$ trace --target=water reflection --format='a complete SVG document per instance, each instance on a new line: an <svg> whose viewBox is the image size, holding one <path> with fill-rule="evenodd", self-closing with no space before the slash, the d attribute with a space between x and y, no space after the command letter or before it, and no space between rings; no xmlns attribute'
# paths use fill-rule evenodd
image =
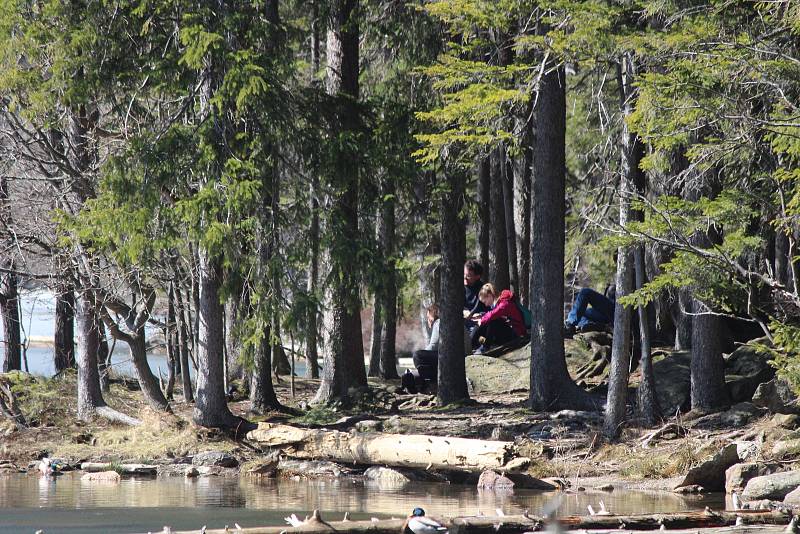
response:
<svg viewBox="0 0 800 534"><path fill-rule="evenodd" d="M525 509L535 514L553 497L550 493L521 490L511 493L496 493L459 485L420 483L389 489L350 480L327 480L305 481L238 478L199 478L125 479L119 484L81 482L79 474L69 473L52 480L35 476L0 476L0 508L181 507L207 507L212 506L284 510L297 512L315 509L403 515L414 506L427 506L432 514L462 514L491 513L498 507L508 513L522 513ZM661 512L691 509L705 506L705 502L666 492L617 491L612 493L587 491L565 494L560 510L561 514L585 514L587 504L596 504L601 498L615 514Z"/></svg>

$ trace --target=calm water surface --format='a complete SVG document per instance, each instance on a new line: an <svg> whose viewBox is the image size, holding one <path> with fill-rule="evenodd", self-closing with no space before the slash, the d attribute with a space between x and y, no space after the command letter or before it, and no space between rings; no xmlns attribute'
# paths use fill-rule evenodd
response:
<svg viewBox="0 0 800 534"><path fill-rule="evenodd" d="M536 515L557 494L522 490L507 495L479 491L470 486L416 483L403 487L387 488L351 481L312 481L199 478L124 479L120 484L81 483L79 474L67 474L56 479L44 479L31 475L0 475L0 533L31 533L40 528L47 533L135 533L161 530L165 524L177 529L220 528L238 523L243 527L283 524L283 517L293 512L302 516L314 509L320 509L324 518L338 521L347 510L353 519L373 517L404 517L416 506L422 506L429 515L470 515L482 512L492 516L498 507L509 515L527 510ZM558 515L586 514L586 505L604 501L608 509L618 514L680 511L718 505L707 499L687 498L667 492L616 491L612 493L588 491L564 495Z"/></svg>

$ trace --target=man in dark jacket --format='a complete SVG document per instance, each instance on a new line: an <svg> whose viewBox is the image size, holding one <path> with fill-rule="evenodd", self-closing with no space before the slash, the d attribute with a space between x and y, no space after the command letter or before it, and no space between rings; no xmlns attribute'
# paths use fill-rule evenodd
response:
<svg viewBox="0 0 800 534"><path fill-rule="evenodd" d="M482 280L483 268L479 262L473 259L469 259L464 266L464 277L465 295L464 312L465 326L469 331L477 325L477 320L484 313L490 309L483 304L479 298L479 293L485 282Z"/></svg>

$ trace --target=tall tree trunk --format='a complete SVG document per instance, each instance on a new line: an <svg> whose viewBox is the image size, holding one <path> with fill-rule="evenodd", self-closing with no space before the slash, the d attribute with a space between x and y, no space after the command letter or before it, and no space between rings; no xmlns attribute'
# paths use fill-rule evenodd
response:
<svg viewBox="0 0 800 534"><path fill-rule="evenodd" d="M500 147L499 152L500 156L504 162L502 169L502 187L504 206L506 237L508 257L509 273L509 286L513 289L515 293L519 293L520 283L520 276L518 268L517 249L516 244L517 240L514 215L514 181L513 164L507 157L505 147Z"/></svg>
<svg viewBox="0 0 800 534"><path fill-rule="evenodd" d="M478 218L477 223L477 257L484 269L488 272L490 257L490 239L491 217L491 162L490 157L482 158L478 166L477 197Z"/></svg>
<svg viewBox="0 0 800 534"><path fill-rule="evenodd" d="M647 306L639 306L638 310L640 334L640 369L641 377L639 386L637 391L639 415L645 425L651 426L655 424L661 416L661 411L656 393L656 387L652 359L650 323ZM646 273L644 245L638 245L634 251L634 260L636 284L636 290L641 289L646 282Z"/></svg>
<svg viewBox="0 0 800 534"><path fill-rule="evenodd" d="M789 289L789 243L789 239L785 232L782 228L778 228L775 237L775 245L774 274L777 281Z"/></svg>
<svg viewBox="0 0 800 534"><path fill-rule="evenodd" d="M317 292L319 273L320 234L319 203L319 178L316 172L312 172L309 196L310 223L309 234L310 257L307 284L307 292L313 301L307 310L305 339L306 353L306 377L313 378L319 378L318 360L319 329L318 322L319 311L317 306L318 298ZM318 85L317 75L320 69L320 25L319 2L315 0L312 3L312 24L311 47L312 85Z"/></svg>
<svg viewBox="0 0 800 534"><path fill-rule="evenodd" d="M168 403L162 391L158 380L150 369L147 359L146 352L145 330L143 326L137 333L128 340L129 349L132 361L137 374L138 381L145 399L150 407L158 411L171 411Z"/></svg>
<svg viewBox="0 0 800 534"><path fill-rule="evenodd" d="M0 273L0 314L2 318L4 338L2 372L8 372L14 370L21 370L21 340L18 291L16 274L9 272ZM13 261L5 261L3 266L13 271L14 265Z"/></svg>
<svg viewBox="0 0 800 534"><path fill-rule="evenodd" d="M566 85L564 68L549 61L540 83L536 111L536 130L548 134L539 136L534 146L531 213L531 307L532 316L530 405L537 411L557 410L563 408L595 408L597 402L571 380L566 365L562 332L564 289L565 209L565 177Z"/></svg>
<svg viewBox="0 0 800 534"><path fill-rule="evenodd" d="M616 282L616 292L617 300L615 305L611 365L603 431L607 438L614 439L618 437L625 418L631 354L631 309L620 304L619 299L632 292L634 273L630 247L623 246L618 248ZM619 223L621 228L626 228L631 218L631 199L635 192L635 185L641 172L639 166L643 153L641 142L636 134L629 131L627 122L623 120L623 126L621 135L622 153L619 194ZM621 106L624 117L628 117L632 111L635 100L633 85L636 72L631 53L623 53L618 69Z"/></svg>
<svg viewBox="0 0 800 534"><path fill-rule="evenodd" d="M207 427L235 427L239 420L229 411L224 388L223 351L223 307L220 301L219 293L222 277L222 269L219 259L212 257L204 247L199 247L198 277L199 281L199 306L196 313L199 318L199 334L197 358L198 369L197 374L197 394L193 417L197 424Z"/></svg>
<svg viewBox="0 0 800 534"><path fill-rule="evenodd" d="M675 340L675 349L683 351L692 349L692 335L693 325L692 327L693 318L691 314L692 300L689 290L685 289L678 289L677 301L673 308L673 318L676 327Z"/></svg>
<svg viewBox="0 0 800 534"><path fill-rule="evenodd" d="M380 294L382 299L381 308L384 320L380 340L380 376L385 379L395 379L399 377L397 373L396 342L397 300L397 281L395 251L395 234L396 220L394 199L396 192L394 177L389 176L382 180L381 195L383 199L380 211L380 221L378 227L386 271L383 281L383 290Z"/></svg>
<svg viewBox="0 0 800 534"><path fill-rule="evenodd" d="M725 384L724 363L722 351L722 325L720 317L706 312L705 308L700 301L694 299L693 306L694 315L692 323L692 355L690 368L691 380L691 409L714 409L728 406L730 402Z"/></svg>
<svg viewBox="0 0 800 534"><path fill-rule="evenodd" d="M245 293L240 296L234 296L227 299L224 306L225 312L225 334L226 360L228 381L235 380L241 380L244 376L244 369L241 360L241 332L238 331L241 311L247 307L242 304L250 301ZM247 288L242 291L246 292Z"/></svg>
<svg viewBox="0 0 800 534"><path fill-rule="evenodd" d="M168 297L167 327L163 330L167 349L168 359L168 380L165 395L168 401L174 400L174 390L176 378L176 373L179 372L179 349L174 290L174 284L171 282L169 286Z"/></svg>
<svg viewBox="0 0 800 534"><path fill-rule="evenodd" d="M492 151L491 160L490 207L491 205L490 244L489 279L498 291L510 288L509 258L506 225L504 190L505 161L503 151L498 148Z"/></svg>
<svg viewBox="0 0 800 534"><path fill-rule="evenodd" d="M440 236L442 253L441 282L439 297L440 318L439 327L440 339L438 353L438 405L443 406L468 399L469 395L466 382L463 310L463 267L466 251L466 227L462 212L465 183L463 175L457 169L447 169L446 174L447 195L443 193L440 206L441 226Z"/></svg>
<svg viewBox="0 0 800 534"><path fill-rule="evenodd" d="M64 272L64 262L59 262L58 271L63 274L57 274L58 284L56 290L55 301L54 350L54 365L56 373L75 366L74 327L75 302L74 289Z"/></svg>
<svg viewBox="0 0 800 534"><path fill-rule="evenodd" d="M253 413L262 414L274 409L280 409L281 405L277 398L272 381L271 352L275 346L270 342L271 332L267 326L264 333L264 338L259 344L254 359L254 367L251 376L250 392L251 410Z"/></svg>
<svg viewBox="0 0 800 534"><path fill-rule="evenodd" d="M7 272L0 272L0 314L2 318L4 336L3 359L0 371L5 372L13 370L21 370L21 339L17 275L12 272L15 266L14 258L15 248L12 238L10 237L6 240L4 256L0 260L0 265ZM8 180L6 176L0 176L0 216L5 224L10 224L11 217L8 204L9 195Z"/></svg>
<svg viewBox="0 0 800 534"><path fill-rule="evenodd" d="M180 356L180 369L182 393L185 402L189 403L194 401L194 396L193 392L190 371L189 352L190 328L189 327L190 321L186 313L184 300L182 294L181 288L177 287L175 293L177 308L177 314Z"/></svg>
<svg viewBox="0 0 800 534"><path fill-rule="evenodd" d="M383 326L383 322L381 310L381 298L376 290L373 303L372 326L372 331L370 348L369 377L380 377L381 353L381 341Z"/></svg>
<svg viewBox="0 0 800 534"><path fill-rule="evenodd" d="M331 178L332 194L328 231L330 238L329 258L333 281L330 337L329 348L325 354L322 380L314 402L329 402L337 399L347 400L349 387L362 387L367 385L363 354L360 312L359 277L352 260L357 257L359 174L358 150L354 145L359 126L358 97L359 45L358 0L333 0L329 5L329 18L327 48L327 92L336 98L340 135L351 138L338 149Z"/></svg>
<svg viewBox="0 0 800 534"><path fill-rule="evenodd" d="M526 109L526 116L516 118L517 125L515 129L521 139L522 153L515 159L514 170L514 219L516 228L519 284L518 290L520 303L528 307L529 302L530 280L530 248L531 236L530 232L531 202L531 180L532 150L534 138L532 126L529 119L530 109Z"/></svg>
<svg viewBox="0 0 800 534"><path fill-rule="evenodd" d="M78 377L77 381L78 389L78 417L83 420L91 420L94 416L97 408L105 406L100 386L100 380L98 368L98 348L100 344L100 339L97 316L91 300L84 295L79 295L76 304L76 313L78 332L78 353L77 357Z"/></svg>
<svg viewBox="0 0 800 534"><path fill-rule="evenodd" d="M101 390L104 392L110 392L110 387L111 351L106 333L106 329L102 319L97 325L99 337L99 344L97 356Z"/></svg>

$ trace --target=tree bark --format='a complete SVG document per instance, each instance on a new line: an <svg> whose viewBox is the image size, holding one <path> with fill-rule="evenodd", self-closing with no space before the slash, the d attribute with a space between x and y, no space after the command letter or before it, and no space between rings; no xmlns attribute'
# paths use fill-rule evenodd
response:
<svg viewBox="0 0 800 534"><path fill-rule="evenodd" d="M368 377L380 377L381 353L381 339L383 327L383 321L381 311L381 299L377 291L374 297L372 320L373 321L372 328L369 368Z"/></svg>
<svg viewBox="0 0 800 534"><path fill-rule="evenodd" d="M357 256L359 177L359 156L353 137L357 135L359 124L358 97L359 45L358 0L334 0L330 3L327 48L327 93L336 98L339 134L351 138L338 149L331 178L332 195L328 229L330 237L329 260L333 281L330 338L329 347L325 354L322 381L314 400L319 403L337 400L347 400L349 387L362 387L367 385L363 354L360 312L361 308L358 284L359 276L352 262Z"/></svg>
<svg viewBox="0 0 800 534"><path fill-rule="evenodd" d="M469 399L465 370L465 357L463 311L464 302L463 291L463 270L466 248L465 223L462 212L465 189L464 176L456 169L446 169L447 193L442 195L440 206L441 226L440 236L441 244L441 284L439 296L439 329L440 337L438 353L438 400L440 407Z"/></svg>
<svg viewBox="0 0 800 534"><path fill-rule="evenodd" d="M55 307L54 346L54 365L56 373L75 366L74 323L75 305L74 288L64 275L60 275L57 289Z"/></svg>
<svg viewBox="0 0 800 534"><path fill-rule="evenodd" d="M661 411L658 401L653 367L651 333L647 306L638 306L640 337L640 369L641 377L639 386L637 391L639 415L645 425L652 426L661 418ZM635 276L636 280L636 289L643 287L646 282L645 254L644 245L638 245L634 251Z"/></svg>
<svg viewBox="0 0 800 534"><path fill-rule="evenodd" d="M389 176L383 178L381 186L382 202L380 212L379 235L386 271L382 285L381 300L381 309L383 317L383 326L380 338L380 376L384 379L394 379L399 378L397 373L396 342L397 302L398 295L395 252L395 233L396 227L395 198L396 190L394 177Z"/></svg>
<svg viewBox="0 0 800 534"><path fill-rule="evenodd" d="M607 438L615 440L618 436L625 419L631 354L631 309L620 304L619 299L631 293L633 286L634 273L630 247L619 247L617 257L616 288L616 302L614 314L614 326L611 365L603 431ZM624 119L621 135L622 154L620 174L619 201L619 223L621 228L626 228L631 218L631 199L635 193L636 182L641 180L639 176L642 172L639 166L643 153L641 142L636 134L629 131L627 123ZM633 85L636 72L631 53L623 53L618 66L618 79L622 112L624 117L629 116L636 100Z"/></svg>
<svg viewBox="0 0 800 534"><path fill-rule="evenodd" d="M518 268L518 254L516 245L517 239L517 234L515 226L514 209L514 175L512 162L508 159L505 147L500 147L499 152L500 156L503 161L502 170L502 188L504 204L505 224L509 271L509 286L515 293L519 293L520 283L520 276Z"/></svg>
<svg viewBox="0 0 800 534"><path fill-rule="evenodd" d="M311 220L309 230L309 238L310 254L307 285L307 291L310 301L306 316L306 334L305 338L306 354L306 378L319 378L318 359L319 329L318 322L319 312L317 295L319 271L320 235L319 200L318 196L320 189L318 172L312 172L309 194L309 207ZM312 85L317 87L318 83L317 75L320 69L320 17L318 0L313 0L312 5L312 20L311 45Z"/></svg>
<svg viewBox="0 0 800 534"><path fill-rule="evenodd" d="M2 318L4 338L3 359L1 369L3 373L15 370L21 370L21 340L17 275L10 272L0 273L0 314ZM13 270L14 264L13 260L7 260L2 263L7 268Z"/></svg>
<svg viewBox="0 0 800 534"><path fill-rule="evenodd" d="M490 157L482 158L478 166L477 197L478 212L477 229L477 257L484 269L489 269L490 253L491 204L491 164Z"/></svg>
<svg viewBox="0 0 800 534"><path fill-rule="evenodd" d="M98 365L98 350L100 343L99 319L93 305L92 299L84 293L79 293L76 303L76 314L78 333L78 349L76 359L76 363L78 370L77 384L78 416L80 420L89 421L98 415L110 420L132 425L138 425L140 421L107 407L101 392Z"/></svg>
<svg viewBox="0 0 800 534"><path fill-rule="evenodd" d="M675 349L682 351L691 350L692 344L693 316L686 312L691 312L692 304L692 300L690 292L686 289L678 289L677 301L674 308L673 317L676 326L675 341Z"/></svg>
<svg viewBox="0 0 800 534"><path fill-rule="evenodd" d="M518 130L522 145L522 153L515 159L514 172L514 217L517 241L519 284L518 291L520 303L525 306L529 304L530 278L530 256L531 230L530 226L531 208L531 180L532 150L534 139L533 129L528 118L531 109L527 109L525 118L517 118Z"/></svg>
<svg viewBox="0 0 800 534"><path fill-rule="evenodd" d="M491 211L490 218L491 222L489 231L490 241L489 278L498 292L510 288L509 257L505 209L504 186L505 164L504 153L501 148L496 148L491 155L491 164L490 203Z"/></svg>
<svg viewBox="0 0 800 534"><path fill-rule="evenodd" d="M190 321L188 320L181 289L179 286L175 292L177 307L177 313L180 355L180 370L182 391L184 402L189 403L194 401L194 395L191 380L189 358L189 346L190 332L189 327Z"/></svg>
<svg viewBox="0 0 800 534"><path fill-rule="evenodd" d="M539 411L556 410L564 408L595 408L598 403L571 380L566 365L562 332L564 293L565 206L565 179L566 85L564 68L548 60L540 85L535 113L536 129L540 134L534 146L531 213L531 271L530 306L532 314L530 403L532 408Z"/></svg>
<svg viewBox="0 0 800 534"><path fill-rule="evenodd" d="M789 288L789 259L789 239L784 230L780 227L776 229L774 255L774 274L777 281L785 287Z"/></svg>
<svg viewBox="0 0 800 534"><path fill-rule="evenodd" d="M222 269L219 259L212 257L204 247L199 247L198 277L199 281L199 306L197 313L199 320L199 334L197 358L198 369L197 374L197 395L193 415L194 421L199 425L207 427L234 427L239 421L228 409L224 387L223 360L223 308L220 302L219 291L222 278Z"/></svg>
<svg viewBox="0 0 800 534"><path fill-rule="evenodd" d="M730 402L725 384L724 361L722 351L722 326L720 317L709 313L705 313L704 306L699 301L695 300L693 305L694 315L692 323L692 354L690 370L691 376L691 409L714 409L728 406Z"/></svg>

